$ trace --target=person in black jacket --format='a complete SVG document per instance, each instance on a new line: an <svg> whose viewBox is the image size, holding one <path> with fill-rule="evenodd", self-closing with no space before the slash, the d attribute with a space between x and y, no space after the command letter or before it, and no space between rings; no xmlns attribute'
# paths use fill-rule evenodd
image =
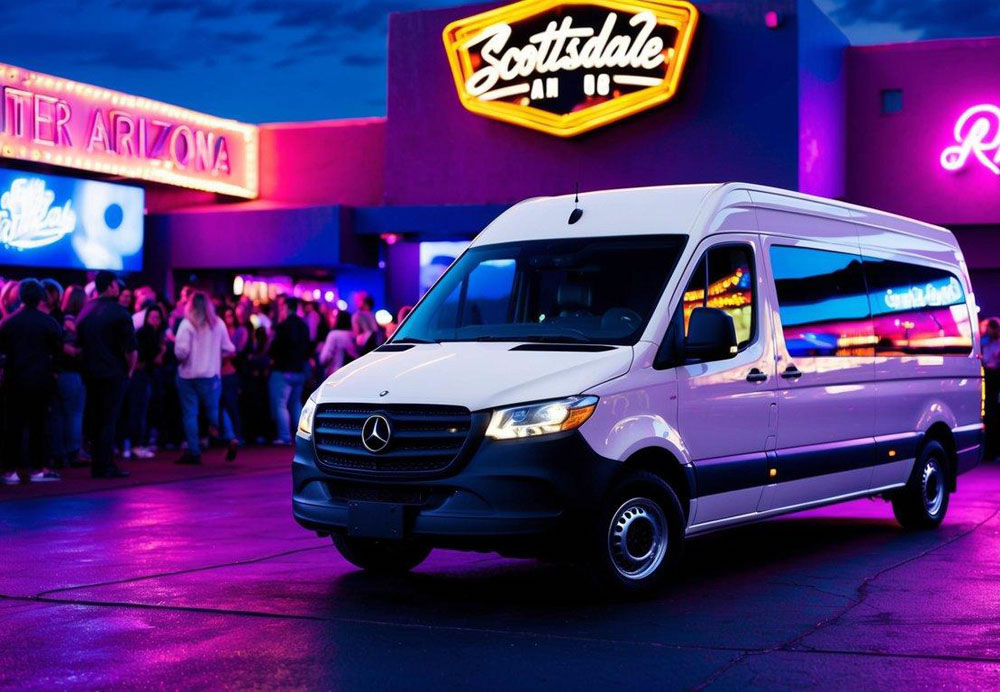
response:
<svg viewBox="0 0 1000 692"><path fill-rule="evenodd" d="M56 383L55 359L62 350L62 332L57 322L38 308L45 295L41 283L34 279L25 279L19 283L19 293L22 306L0 324L0 352L5 358L3 384L6 403L4 410L4 481L9 484L32 481L54 481L60 478L58 474L43 467L47 456L46 424Z"/></svg>
<svg viewBox="0 0 1000 692"><path fill-rule="evenodd" d="M279 322L275 328L270 350L272 364L269 385L272 416L277 429L276 445L291 445L301 412L303 387L306 377L306 367L312 350L308 326L302 318L297 315L298 300L292 297L281 297L278 304Z"/></svg>
<svg viewBox="0 0 1000 692"><path fill-rule="evenodd" d="M127 477L128 473L113 464L115 431L127 382L137 363L137 343L131 315L118 301L119 285L114 274L108 271L100 271L95 278L95 287L99 295L83 309L77 320L77 339L82 352L82 363L87 395L86 403L88 410L86 418L89 425L92 444L92 475L96 478Z"/></svg>

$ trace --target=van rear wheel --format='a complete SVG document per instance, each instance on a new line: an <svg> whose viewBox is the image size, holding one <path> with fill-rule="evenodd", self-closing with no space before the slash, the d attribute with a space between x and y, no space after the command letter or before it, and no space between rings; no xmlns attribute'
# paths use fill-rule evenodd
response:
<svg viewBox="0 0 1000 692"><path fill-rule="evenodd" d="M622 480L610 493L598 518L593 556L598 575L606 585L623 594L646 594L659 587L673 572L681 556L684 533L683 512L676 494L669 484L656 475L646 472L637 472Z"/></svg>
<svg viewBox="0 0 1000 692"><path fill-rule="evenodd" d="M422 563L431 551L431 547L409 540L382 540L353 537L334 533L332 540L338 550L347 561L364 570L384 574L398 574L407 572Z"/></svg>
<svg viewBox="0 0 1000 692"><path fill-rule="evenodd" d="M931 440L924 445L916 461L907 485L892 496L892 504L895 517L905 529L929 529L938 527L946 514L949 502L949 487L947 453L938 441Z"/></svg>

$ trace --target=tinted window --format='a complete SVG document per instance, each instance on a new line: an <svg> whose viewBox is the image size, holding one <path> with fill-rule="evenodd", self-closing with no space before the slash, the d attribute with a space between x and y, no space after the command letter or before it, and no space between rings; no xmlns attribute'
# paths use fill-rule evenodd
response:
<svg viewBox="0 0 1000 692"><path fill-rule="evenodd" d="M793 357L860 356L873 355L874 336L862 264L860 256L844 253L776 245L771 248L770 253L784 338L789 355Z"/></svg>
<svg viewBox="0 0 1000 692"><path fill-rule="evenodd" d="M461 256L425 297L394 336L394 340L464 341L473 340L593 342L619 344L635 344L649 319L686 239L681 236L569 238L474 246Z"/></svg>
<svg viewBox="0 0 1000 692"><path fill-rule="evenodd" d="M701 258L683 294L684 335L688 334L688 324L691 313L697 306L722 309L733 318L739 345L742 349L752 341L754 334L754 306L753 255L751 249L745 245L725 245L709 249Z"/></svg>
<svg viewBox="0 0 1000 692"><path fill-rule="evenodd" d="M970 354L972 347L972 327L962 284L955 276L946 271L914 264L866 258L865 267L877 340L876 353L891 356L930 354Z"/></svg>
<svg viewBox="0 0 1000 692"><path fill-rule="evenodd" d="M467 282L457 285L441 306L440 317L450 321L488 325L506 322L510 294L514 279L516 266L513 260L498 259L485 261L474 268L470 273Z"/></svg>

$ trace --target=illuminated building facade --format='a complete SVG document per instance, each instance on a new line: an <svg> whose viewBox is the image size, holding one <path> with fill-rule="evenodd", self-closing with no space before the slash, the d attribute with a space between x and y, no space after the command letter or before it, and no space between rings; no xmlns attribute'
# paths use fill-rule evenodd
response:
<svg viewBox="0 0 1000 692"><path fill-rule="evenodd" d="M839 198L954 228L969 261L979 304L991 315L1000 309L1000 107L1000 38L854 47L809 0L727 2L670 0L600 0L563 4L555 0L526 0L396 14L390 17L386 118L250 125L9 66L0 66L3 91L0 166L18 174L59 175L121 184L144 191L145 221L140 279L165 287L192 276L230 290L236 283L259 296L285 289L323 300L365 288L389 309L412 303L471 237L505 208L523 198L601 188L743 180ZM733 273L709 284L709 301L739 311L741 276ZM36 204L36 231L56 238L62 201L55 199L44 210ZM851 333L848 319L832 348L870 349L875 335ZM938 316L918 316L904 332L947 317L947 301ZM3 275L21 272L0 254ZM670 219L650 219L670 232Z"/></svg>

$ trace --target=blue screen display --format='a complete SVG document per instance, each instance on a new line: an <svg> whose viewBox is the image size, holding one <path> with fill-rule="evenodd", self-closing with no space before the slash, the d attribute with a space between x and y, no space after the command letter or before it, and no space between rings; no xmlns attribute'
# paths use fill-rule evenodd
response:
<svg viewBox="0 0 1000 692"><path fill-rule="evenodd" d="M144 190L139 187L20 171L0 169L0 265L11 265L67 269L107 269L123 271L138 271L142 269Z"/></svg>

